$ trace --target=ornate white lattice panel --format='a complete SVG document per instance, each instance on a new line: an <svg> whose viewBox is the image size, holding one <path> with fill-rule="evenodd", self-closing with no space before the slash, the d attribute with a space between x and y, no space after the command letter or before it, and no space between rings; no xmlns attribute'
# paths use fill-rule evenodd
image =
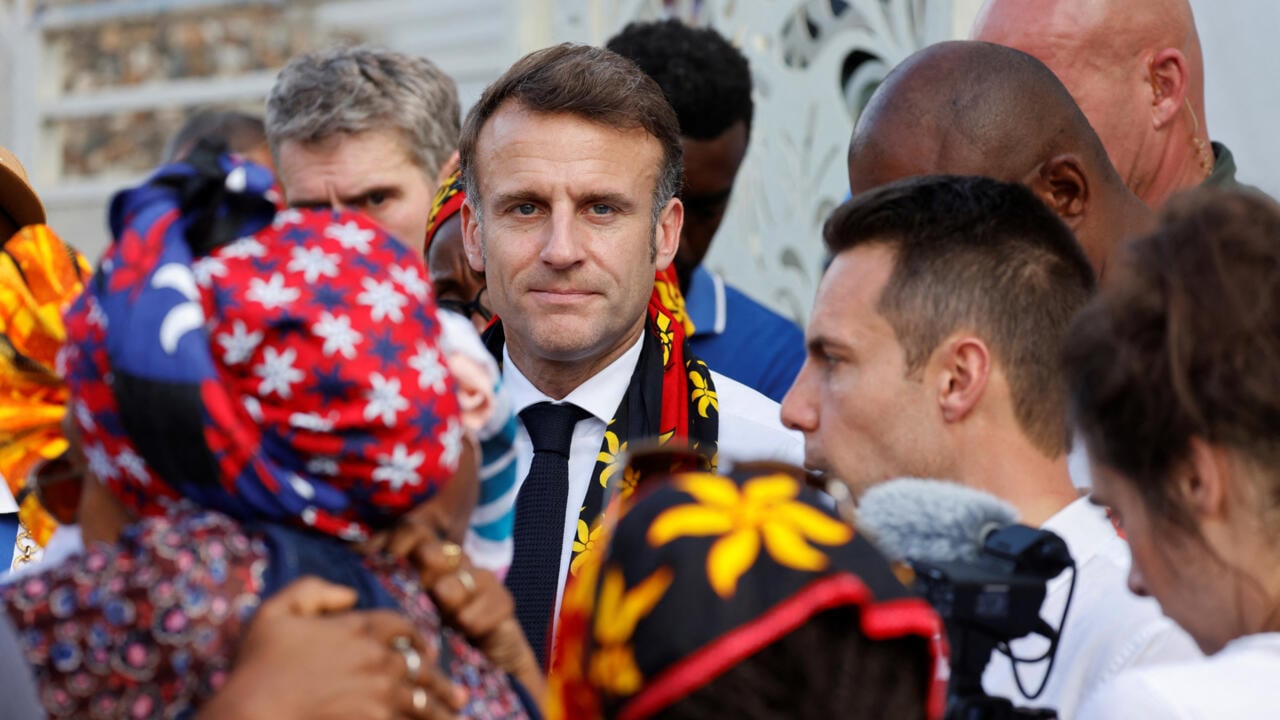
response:
<svg viewBox="0 0 1280 720"><path fill-rule="evenodd" d="M654 0L580 0L557 3L553 32L558 40L601 43L632 19L648 20L675 15L700 25L710 25L731 39L748 56L756 91L756 111L750 146L724 223L709 254L708 263L742 290L798 321L806 321L825 259L820 236L824 219L847 195L846 147L856 115L889 69L926 43L954 37L952 2L924 0L712 0L673 2Z"/></svg>

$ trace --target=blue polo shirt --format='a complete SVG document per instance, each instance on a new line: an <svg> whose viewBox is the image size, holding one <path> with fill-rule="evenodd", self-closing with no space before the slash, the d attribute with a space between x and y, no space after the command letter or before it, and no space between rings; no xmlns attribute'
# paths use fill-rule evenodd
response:
<svg viewBox="0 0 1280 720"><path fill-rule="evenodd" d="M804 335L800 327L725 283L721 277L700 266L693 271L685 298L686 309L695 326L695 332L690 341L693 352L712 369L754 389L779 403L797 375L805 359Z"/></svg>

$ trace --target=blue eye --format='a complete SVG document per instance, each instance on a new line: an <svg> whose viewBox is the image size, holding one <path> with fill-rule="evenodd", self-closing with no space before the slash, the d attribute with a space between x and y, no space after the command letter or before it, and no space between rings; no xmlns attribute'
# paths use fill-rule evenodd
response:
<svg viewBox="0 0 1280 720"><path fill-rule="evenodd" d="M523 203L516 206L515 210L517 214L528 216L534 214L536 211L536 207L530 203Z"/></svg>
<svg viewBox="0 0 1280 720"><path fill-rule="evenodd" d="M597 203L591 207L591 213L598 215L605 215L612 212L613 208L608 205L601 203Z"/></svg>

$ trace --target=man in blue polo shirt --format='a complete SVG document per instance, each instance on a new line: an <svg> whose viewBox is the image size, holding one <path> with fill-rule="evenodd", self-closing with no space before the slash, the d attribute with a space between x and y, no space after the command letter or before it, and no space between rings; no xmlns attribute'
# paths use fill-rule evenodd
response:
<svg viewBox="0 0 1280 720"><path fill-rule="evenodd" d="M694 29L675 20L652 23L633 23L608 42L607 48L631 60L656 81L675 110L681 126L684 161L683 199L685 215L675 266L694 331L690 339L693 350L711 368L780 402L804 362L804 337L801 328L740 292L701 264L722 221L749 139L753 110L751 76L744 56L713 29Z"/></svg>

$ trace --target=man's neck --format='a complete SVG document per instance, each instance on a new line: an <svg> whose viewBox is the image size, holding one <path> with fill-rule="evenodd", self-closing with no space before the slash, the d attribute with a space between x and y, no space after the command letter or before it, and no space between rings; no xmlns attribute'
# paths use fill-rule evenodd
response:
<svg viewBox="0 0 1280 720"><path fill-rule="evenodd" d="M574 390L606 368L633 347L643 331L643 324L633 333L627 334L625 339L607 352L583 360L562 361L541 357L527 351L520 342L507 335L506 348L510 360L525 378L538 390L554 400L562 400Z"/></svg>
<svg viewBox="0 0 1280 720"><path fill-rule="evenodd" d="M961 469L959 480L965 485L994 495L1015 507L1022 523L1035 527L1041 526L1050 518L1079 497L1069 475L1066 453L1054 459L1047 457L1024 439L1015 442L992 444L989 451L969 453L968 466Z"/></svg>

